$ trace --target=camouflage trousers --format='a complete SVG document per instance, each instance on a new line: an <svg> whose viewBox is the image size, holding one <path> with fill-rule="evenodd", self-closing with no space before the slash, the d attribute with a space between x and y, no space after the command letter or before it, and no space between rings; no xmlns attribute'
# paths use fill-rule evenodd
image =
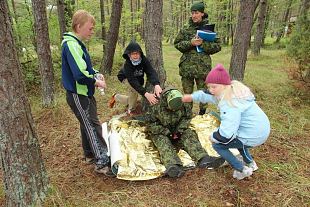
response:
<svg viewBox="0 0 310 207"><path fill-rule="evenodd" d="M161 160L163 163L165 167L167 167L174 164L178 165L182 165L182 163L180 159L177 154L176 146L179 148L181 148L187 152L193 160L197 162L198 161L202 158L207 155L207 153L203 148L201 144L198 139L197 133L191 129L188 129L182 133L181 137L175 140L167 136L161 135L151 136L151 138L154 144L157 148L159 152Z"/></svg>
<svg viewBox="0 0 310 207"><path fill-rule="evenodd" d="M181 80L184 94L192 94L194 90L194 83L196 83L197 90L202 90L206 88L205 83L205 77L198 78L186 77L182 77ZM205 110L207 108L207 104L204 104L200 103L199 105L199 109L201 110ZM191 106L192 108L192 104L191 102Z"/></svg>

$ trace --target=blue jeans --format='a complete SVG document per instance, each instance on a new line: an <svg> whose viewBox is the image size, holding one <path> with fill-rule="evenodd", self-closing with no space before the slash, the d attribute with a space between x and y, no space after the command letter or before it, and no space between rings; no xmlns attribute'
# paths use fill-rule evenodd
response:
<svg viewBox="0 0 310 207"><path fill-rule="evenodd" d="M244 162L248 164L252 162L254 160L249 152L249 148L251 148L251 147L244 145L239 139L235 138L234 140L227 144L223 144L217 143L212 144L213 147L216 152L223 158L235 169L239 171L242 171L244 166L244 164L239 160L231 153L229 149L233 149L233 148L237 149L240 153L242 157Z"/></svg>

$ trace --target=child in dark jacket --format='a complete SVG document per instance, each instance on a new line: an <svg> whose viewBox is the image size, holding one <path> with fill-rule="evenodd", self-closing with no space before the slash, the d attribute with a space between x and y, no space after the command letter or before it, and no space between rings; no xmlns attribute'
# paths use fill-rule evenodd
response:
<svg viewBox="0 0 310 207"><path fill-rule="evenodd" d="M123 83L128 84L128 95L114 94L111 99L109 103L111 108L114 106L115 102L119 102L125 105L128 105L128 109L127 112L130 113L135 110L138 98L138 94L146 98L151 105L155 104L159 101L155 97L159 97L162 90L160 84L157 73L153 68L149 61L144 55L142 50L139 44L133 41L131 41L124 51L123 56L125 62L123 68L119 71L118 75L118 79ZM146 74L148 80L154 87L154 93L148 92L144 86L144 75Z"/></svg>

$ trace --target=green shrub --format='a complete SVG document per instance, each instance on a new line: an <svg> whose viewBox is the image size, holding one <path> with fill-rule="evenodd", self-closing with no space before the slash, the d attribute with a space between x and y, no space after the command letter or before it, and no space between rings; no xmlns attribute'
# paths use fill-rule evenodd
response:
<svg viewBox="0 0 310 207"><path fill-rule="evenodd" d="M307 15L307 11L304 11L298 18L289 43L287 47L287 52L289 56L295 60L298 65L298 67L292 72L296 75L293 76L305 83L305 86L308 87L310 86L310 55L309 57L310 51L310 43L309 39L310 35L310 18L308 13Z"/></svg>

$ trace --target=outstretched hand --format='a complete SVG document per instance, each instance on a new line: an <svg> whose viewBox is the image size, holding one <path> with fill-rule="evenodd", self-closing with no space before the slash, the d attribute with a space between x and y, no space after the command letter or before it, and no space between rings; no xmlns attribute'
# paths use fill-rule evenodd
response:
<svg viewBox="0 0 310 207"><path fill-rule="evenodd" d="M185 94L182 98L182 102L187 103L188 102L192 102L193 100L191 95L189 94Z"/></svg>
<svg viewBox="0 0 310 207"><path fill-rule="evenodd" d="M154 104L158 103L158 99L157 99L155 94L146 92L144 95L151 105L155 105Z"/></svg>

